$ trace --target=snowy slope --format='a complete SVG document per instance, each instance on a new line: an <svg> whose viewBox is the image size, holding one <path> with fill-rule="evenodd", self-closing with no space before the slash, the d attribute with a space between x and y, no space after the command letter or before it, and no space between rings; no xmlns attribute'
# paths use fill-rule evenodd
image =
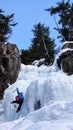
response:
<svg viewBox="0 0 73 130"><path fill-rule="evenodd" d="M58 69L55 63L54 65L48 67L44 66L44 65L40 67L34 66L28 65L30 66L21 65L21 69L17 80L14 84L10 85L8 89L7 88L4 94L4 98L2 102L1 103L1 107L0 111L3 110L4 110L4 112L1 116L0 114L0 126L1 130L44 130L73 130L73 75L69 76L62 72L62 70L58 70ZM16 91L14 90L18 87L18 89L24 93L24 102L20 112L18 113L16 113L16 107L14 107L14 105L10 103L15 97L16 95ZM38 101L40 101L41 107L41 108L35 111L35 109L34 104Z"/></svg>

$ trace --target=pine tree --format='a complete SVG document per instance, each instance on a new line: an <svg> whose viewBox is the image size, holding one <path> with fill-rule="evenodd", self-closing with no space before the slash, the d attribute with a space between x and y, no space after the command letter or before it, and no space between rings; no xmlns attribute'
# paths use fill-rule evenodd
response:
<svg viewBox="0 0 73 130"><path fill-rule="evenodd" d="M38 60L42 58L46 58L46 62L47 62L47 60L49 65L52 61L53 63L55 51L55 47L54 40L51 40L50 36L49 38L50 32L49 31L49 27L45 27L44 24L39 23L35 25L34 24L34 29L32 31L34 35L34 38L32 40L32 44L29 50L30 50L31 54L32 61L36 60L37 59Z"/></svg>
<svg viewBox="0 0 73 130"><path fill-rule="evenodd" d="M27 50L21 50L21 55L20 53L21 61L22 63L26 65L33 63L31 61L31 54L28 48L28 50Z"/></svg>
<svg viewBox="0 0 73 130"><path fill-rule="evenodd" d="M14 26L18 23L13 22L14 14L8 15L7 16L3 13L5 12L0 9L0 42L6 42L8 39L10 35L11 33L12 35L12 26Z"/></svg>
<svg viewBox="0 0 73 130"><path fill-rule="evenodd" d="M55 20L57 27L55 28L59 33L60 35L57 37L60 38L61 36L62 41L66 41L64 40L68 41L71 40L69 41L73 40L73 4L70 3L70 0L66 0L68 1L66 2L63 0L61 1L63 2L58 2L56 7L52 7L46 10L51 12L50 13L50 14L55 16L55 14L58 14L59 18L58 23L57 25L56 18ZM58 26L59 23L60 27L60 29Z"/></svg>

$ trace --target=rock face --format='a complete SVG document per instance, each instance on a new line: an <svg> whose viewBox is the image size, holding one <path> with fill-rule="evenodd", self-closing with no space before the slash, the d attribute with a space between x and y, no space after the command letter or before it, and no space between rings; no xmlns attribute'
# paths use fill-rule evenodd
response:
<svg viewBox="0 0 73 130"><path fill-rule="evenodd" d="M67 73L69 75L73 74L73 49L72 51L73 47L73 42L68 42L64 44L62 48L63 49L61 50L66 49L68 50L64 50L66 51L62 53L57 60L58 67L61 69L62 67L63 72Z"/></svg>
<svg viewBox="0 0 73 130"><path fill-rule="evenodd" d="M8 87L8 83L11 84L15 82L17 78L20 68L21 61L20 60L19 51L16 45L14 44L6 43L8 44L0 43L0 98L2 98L4 90Z"/></svg>

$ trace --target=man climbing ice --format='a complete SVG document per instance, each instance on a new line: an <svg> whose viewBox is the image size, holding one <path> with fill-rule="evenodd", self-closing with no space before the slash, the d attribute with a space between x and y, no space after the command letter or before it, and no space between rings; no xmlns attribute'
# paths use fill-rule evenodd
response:
<svg viewBox="0 0 73 130"><path fill-rule="evenodd" d="M16 99L10 103L15 103L19 104L17 109L16 112L19 112L23 103L24 99L23 94L21 91L20 93L17 87L16 90L18 95L14 98Z"/></svg>

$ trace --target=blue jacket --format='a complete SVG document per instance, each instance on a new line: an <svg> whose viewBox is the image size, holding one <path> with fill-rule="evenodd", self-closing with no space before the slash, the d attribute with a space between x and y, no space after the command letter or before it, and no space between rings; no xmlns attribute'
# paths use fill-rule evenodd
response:
<svg viewBox="0 0 73 130"><path fill-rule="evenodd" d="M17 89L16 87L17 93L20 99L24 99L23 95L20 91L19 93L18 87Z"/></svg>

